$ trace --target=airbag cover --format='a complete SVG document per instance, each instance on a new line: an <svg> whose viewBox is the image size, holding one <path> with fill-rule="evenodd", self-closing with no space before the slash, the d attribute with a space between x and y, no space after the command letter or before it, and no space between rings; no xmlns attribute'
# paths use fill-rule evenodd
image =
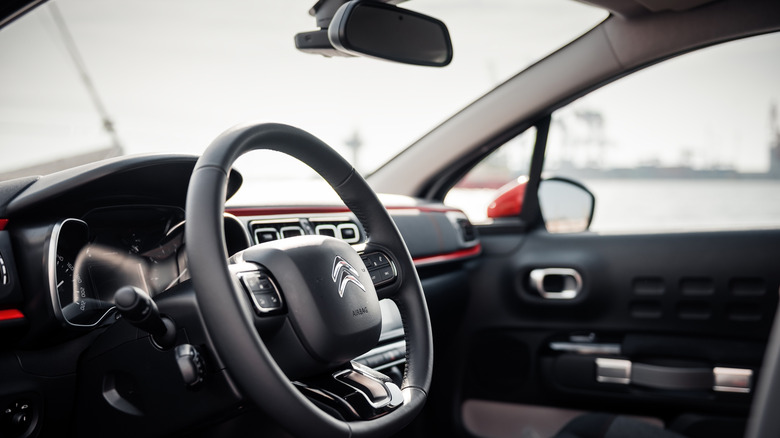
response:
<svg viewBox="0 0 780 438"><path fill-rule="evenodd" d="M332 237L306 235L269 242L247 249L241 256L243 260L260 264L270 271L280 287L287 304L289 318L297 335L310 355L320 363L335 364L344 363L376 346L381 332L381 312L377 295L366 268L357 252L348 244Z"/></svg>

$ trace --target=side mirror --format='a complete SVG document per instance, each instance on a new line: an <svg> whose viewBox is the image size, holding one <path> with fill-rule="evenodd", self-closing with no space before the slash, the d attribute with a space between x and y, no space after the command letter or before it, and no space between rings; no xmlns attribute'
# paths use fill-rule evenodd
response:
<svg viewBox="0 0 780 438"><path fill-rule="evenodd" d="M409 64L441 67L450 64L452 57L452 45L446 25L437 19L409 10L385 3L370 1L357 1L353 0L341 6L334 15L328 30L328 38L335 49L349 54L366 56Z"/></svg>
<svg viewBox="0 0 780 438"><path fill-rule="evenodd" d="M580 183L567 179L556 177L544 180L540 183L538 194L540 208L547 230L552 233L569 233L586 231L591 223L595 207L595 196Z"/></svg>
<svg viewBox="0 0 780 438"><path fill-rule="evenodd" d="M561 233L580 232L588 229L592 220L595 206L595 196L580 183L564 178L555 177L541 181L538 192L538 197L541 211L547 230L552 233ZM522 210L527 183L527 179L523 177L500 188L495 199L488 207L487 217L493 219L518 216Z"/></svg>
<svg viewBox="0 0 780 438"><path fill-rule="evenodd" d="M493 219L518 216L522 210L523 203L527 181L526 177L521 177L505 185L498 189L498 194L494 200L488 205L487 212L487 217Z"/></svg>

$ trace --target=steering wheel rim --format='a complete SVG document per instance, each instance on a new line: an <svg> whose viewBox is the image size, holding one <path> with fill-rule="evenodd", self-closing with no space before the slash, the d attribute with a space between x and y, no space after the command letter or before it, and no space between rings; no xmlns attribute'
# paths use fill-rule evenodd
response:
<svg viewBox="0 0 780 438"><path fill-rule="evenodd" d="M387 436L399 430L411 421L423 407L430 385L432 370L432 336L426 301L412 259L396 226L374 192L346 160L319 139L300 129L280 124L246 124L232 128L215 139L196 163L189 185L186 203L186 222L185 237L188 248L188 264L204 324L220 357L225 363L229 374L236 382L242 393L294 435L372 437ZM251 312L243 303L228 267L223 226L223 213L228 174L235 160L246 152L259 149L276 150L298 159L311 167L328 182L361 222L368 236L366 248L379 248L390 253L398 272L398 278L392 287L381 290L379 298L391 298L397 305L403 322L406 345L406 366L401 387L404 397L404 405L381 417L366 421L345 421L337 419L322 411L295 388L274 360L255 329Z"/></svg>

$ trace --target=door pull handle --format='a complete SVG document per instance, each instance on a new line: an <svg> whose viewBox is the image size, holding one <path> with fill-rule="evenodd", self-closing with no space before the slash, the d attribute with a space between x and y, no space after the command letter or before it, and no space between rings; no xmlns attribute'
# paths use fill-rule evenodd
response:
<svg viewBox="0 0 780 438"><path fill-rule="evenodd" d="M577 270L569 268L541 268L532 270L529 275L531 287L543 298L553 300L571 300L577 297L582 290L582 278Z"/></svg>

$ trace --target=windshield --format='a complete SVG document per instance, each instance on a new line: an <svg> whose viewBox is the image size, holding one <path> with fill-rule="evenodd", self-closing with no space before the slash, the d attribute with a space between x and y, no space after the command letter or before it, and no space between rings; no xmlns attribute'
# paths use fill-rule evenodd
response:
<svg viewBox="0 0 780 438"><path fill-rule="evenodd" d="M294 34L316 29L315 19L307 13L315 0L251 1L133 0L59 0L44 5L0 31L0 171L5 179L26 172L38 174L109 156L153 152L201 153L212 139L231 125L251 120L285 123L307 130L335 148L362 173L369 173L472 101L532 63L591 28L607 15L602 11L573 1L459 0L415 0L401 6L437 17L446 23L454 44L454 61L445 68L418 67L365 58L330 58L296 51L293 40ZM306 171L279 157L261 155L243 159L237 165L247 182L310 178Z"/></svg>

